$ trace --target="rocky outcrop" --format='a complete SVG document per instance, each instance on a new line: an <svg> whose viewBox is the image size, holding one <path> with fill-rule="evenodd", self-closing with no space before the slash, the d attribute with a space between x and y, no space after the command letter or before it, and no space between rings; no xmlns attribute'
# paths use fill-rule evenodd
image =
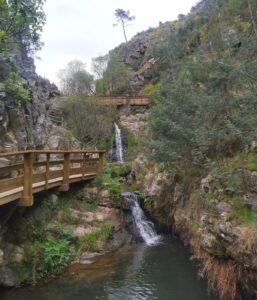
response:
<svg viewBox="0 0 257 300"><path fill-rule="evenodd" d="M158 82L160 74L155 70L155 65L159 58L152 53L152 46L161 42L169 32L173 26L172 22L167 22L165 23L160 23L157 28L150 28L143 32L139 33L126 43L122 44L118 47L113 50L115 52L122 58L124 63L128 66L130 76L129 77L129 86L138 93L147 83L152 83L154 84Z"/></svg>
<svg viewBox="0 0 257 300"><path fill-rule="evenodd" d="M60 240L62 246L68 243L69 247L66 254L68 258L67 263L92 264L99 256L134 242L133 227L133 222L131 214L117 200L113 198L109 190L104 188L92 187L85 186L71 191L69 195L64 198L60 194L43 195L37 199L38 203L29 210L25 212L22 210L17 210L15 214L4 227L0 227L0 286L9 287L18 286L25 282L34 283L42 277L58 273L60 269L54 265L43 274L45 249L49 246L49 242L56 244L49 251L55 251L58 247ZM58 249L54 260L58 261ZM64 268L66 264L60 267Z"/></svg>
<svg viewBox="0 0 257 300"><path fill-rule="evenodd" d="M149 136L149 128L147 125L147 123L150 118L150 112L148 111L143 112L145 113L140 113L125 115L122 114L120 117L120 121L119 124L127 130L129 134L137 138L144 138Z"/></svg>
<svg viewBox="0 0 257 300"><path fill-rule="evenodd" d="M36 74L34 62L32 58L28 57L26 53L17 52L6 58L2 55L0 55L0 66L1 70L0 81L0 151L37 148L43 147L46 143L47 135L48 110L51 100L52 99L60 94L56 86L52 84L48 80L41 77ZM11 73L19 74L22 86L29 91L30 100L20 102L17 95L5 90L5 83Z"/></svg>
<svg viewBox="0 0 257 300"><path fill-rule="evenodd" d="M200 274L208 278L211 287L219 290L220 294L229 299L257 299L257 259L256 255L257 243L257 237L255 225L249 220L254 220L256 203L256 195L254 187L256 183L255 172L246 172L249 192L233 201L228 197L229 189L219 189L214 177L210 174L200 180L197 186L189 188L183 182L179 182L176 177L160 170L160 166L152 164L141 155L133 162L133 171L138 184L144 191L145 197L143 205L153 219L166 228L170 229L181 237L185 244L191 248L194 258L201 260ZM237 211L239 203L241 212ZM240 220L240 212L244 219ZM227 277L223 277L224 271Z"/></svg>

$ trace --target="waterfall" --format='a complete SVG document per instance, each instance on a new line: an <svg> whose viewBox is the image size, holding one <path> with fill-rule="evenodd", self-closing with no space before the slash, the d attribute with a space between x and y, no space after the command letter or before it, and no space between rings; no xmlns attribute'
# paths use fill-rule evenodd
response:
<svg viewBox="0 0 257 300"><path fill-rule="evenodd" d="M128 192L124 192L126 193L122 193L122 196L128 205L131 210L136 228L139 234L143 240L147 245L154 245L159 243L161 239L161 237L155 232L153 223L147 219L143 211L139 205L138 200L136 194Z"/></svg>
<svg viewBox="0 0 257 300"><path fill-rule="evenodd" d="M116 147L116 154L117 162L122 163L124 163L123 154L122 138L121 131L117 124L115 123L114 122L115 127L115 131Z"/></svg>

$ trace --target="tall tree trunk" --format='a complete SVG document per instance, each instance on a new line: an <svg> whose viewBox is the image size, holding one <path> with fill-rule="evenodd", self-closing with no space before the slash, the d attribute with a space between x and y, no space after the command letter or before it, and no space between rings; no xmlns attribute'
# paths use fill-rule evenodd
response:
<svg viewBox="0 0 257 300"><path fill-rule="evenodd" d="M125 40L127 44L127 38L126 34L124 21L122 19L122 26L125 39Z"/></svg>

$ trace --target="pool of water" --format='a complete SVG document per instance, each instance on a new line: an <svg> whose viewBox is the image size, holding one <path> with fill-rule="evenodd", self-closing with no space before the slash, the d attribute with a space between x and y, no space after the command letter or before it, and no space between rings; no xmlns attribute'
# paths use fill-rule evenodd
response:
<svg viewBox="0 0 257 300"><path fill-rule="evenodd" d="M140 244L130 247L124 248L115 253L106 255L99 258L94 264L85 266L79 265L74 265L56 278L46 283L31 287L2 291L0 295L0 300L26 300L30 299L45 300L82 300L93 299L128 300L132 299L145 300L159 299L164 300L217 300L218 298L212 295L208 295L206 282L198 278L196 268L190 260L189 254L180 242L166 238L162 244L151 246Z"/></svg>

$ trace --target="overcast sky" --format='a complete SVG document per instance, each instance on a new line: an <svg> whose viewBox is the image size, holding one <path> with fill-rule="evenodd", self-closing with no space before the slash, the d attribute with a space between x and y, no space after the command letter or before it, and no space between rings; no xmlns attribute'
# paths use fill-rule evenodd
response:
<svg viewBox="0 0 257 300"><path fill-rule="evenodd" d="M113 27L115 20L114 13L115 9L120 8L126 10L130 10L131 15L135 15L136 19L127 29L127 34L129 39L139 32L149 28L158 26L160 20L162 22L174 20L180 12L185 15L198 0L95 0L46 0L45 9L47 20L42 37L42 40L45 44L42 49L38 54L40 60L36 59L37 72L41 75L58 84L57 74L59 70L64 68L69 61L76 59L86 62L89 72L91 65L91 59L100 55L104 55L110 50L124 41L122 30L119 26Z"/></svg>

